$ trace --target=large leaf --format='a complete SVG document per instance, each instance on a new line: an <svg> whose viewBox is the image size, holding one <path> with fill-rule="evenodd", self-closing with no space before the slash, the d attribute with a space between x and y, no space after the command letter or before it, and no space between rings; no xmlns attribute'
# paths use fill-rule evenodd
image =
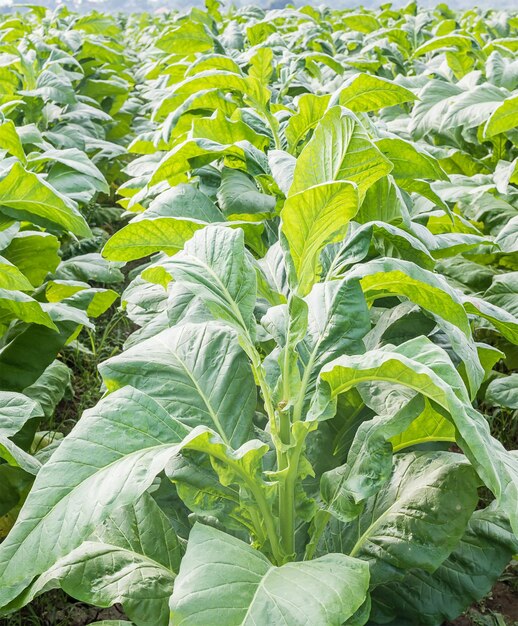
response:
<svg viewBox="0 0 518 626"><path fill-rule="evenodd" d="M453 620L471 605L479 600L488 593L518 548L518 542L510 531L508 521L493 505L485 509L475 511L461 540L453 551L435 572L427 572L419 569L409 570L401 581L397 581L382 585L373 591L373 620L385 623L392 617L396 618L389 626L400 626L402 619L416 626L440 626L446 620Z"/></svg>
<svg viewBox="0 0 518 626"><path fill-rule="evenodd" d="M518 126L518 96L514 95L508 98L493 111L484 128L484 133L485 137L492 137L500 133L506 132Z"/></svg>
<svg viewBox="0 0 518 626"><path fill-rule="evenodd" d="M291 116L285 130L285 134L290 152L295 152L297 147L307 134L311 130L317 125L325 113L329 103L330 95L317 95L308 93L300 96L297 102L297 112Z"/></svg>
<svg viewBox="0 0 518 626"><path fill-rule="evenodd" d="M44 326L55 331L56 327L49 314L44 309L40 303L28 295L20 291L13 291L6 289L0 288L0 316L6 321L10 321L13 319L19 319L27 323L32 323Z"/></svg>
<svg viewBox="0 0 518 626"><path fill-rule="evenodd" d="M346 554L369 561L373 585L403 577L406 569L417 568L432 572L446 559L461 538L478 500L477 490L478 480L473 469L462 455L447 452L427 453L398 454L389 482L377 494L368 500L364 512L351 523L332 522L324 536L323 547L330 551L339 550Z"/></svg>
<svg viewBox="0 0 518 626"><path fill-rule="evenodd" d="M18 219L28 219L44 226L53 225L72 232L78 235L87 236L91 234L87 223L72 203L62 196L40 177L33 173L26 171L20 163L16 161L9 171L0 181L0 212Z"/></svg>
<svg viewBox="0 0 518 626"><path fill-rule="evenodd" d="M195 296L201 299L216 318L229 322L240 330L246 329L253 334L255 329L253 314L256 298L256 277L255 272L244 246L244 232L240 229L235 230L220 226L209 226L197 232L185 245L182 251L163 264L168 273L179 283L186 287Z"/></svg>
<svg viewBox="0 0 518 626"><path fill-rule="evenodd" d="M32 291L32 285L23 273L14 265L5 258L0 256L0 288L5 290L16 291L14 290L28 291Z"/></svg>
<svg viewBox="0 0 518 626"><path fill-rule="evenodd" d="M52 588L59 586L68 594L81 601L103 607L109 607L116 603L122 604L125 614L138 624L145 626L167 626L169 619L169 600L176 575L179 569L182 551L179 541L166 516L150 496L145 494L134 504L116 509L103 523L86 542L61 559L38 579L7 608L11 610L22 606L38 595Z"/></svg>
<svg viewBox="0 0 518 626"><path fill-rule="evenodd" d="M328 110L318 125L312 137L298 157L293 180L289 193L290 196L319 184L335 181L351 181L357 185L361 202L368 188L379 179L389 173L393 167L369 138L366 131L356 116L343 107L334 107Z"/></svg>
<svg viewBox="0 0 518 626"><path fill-rule="evenodd" d="M152 217L134 220L114 234L108 241L103 249L104 258L114 261L129 261L141 258L157 252L164 252L171 255L182 249L186 241L190 239L196 231L204 227L205 223L197 220L171 217Z"/></svg>
<svg viewBox="0 0 518 626"><path fill-rule="evenodd" d="M25 230L17 234L12 240L9 245L3 252L6 258L18 267L23 274L25 274L33 286L37 287L41 284L49 273L55 271L60 261L60 257L58 253L59 247L59 240L53 235L43 232Z"/></svg>
<svg viewBox="0 0 518 626"><path fill-rule="evenodd" d="M237 216L251 214L270 214L275 210L276 202L276 198L259 191L254 181L241 171L225 168L222 174L221 184L218 193L218 200L221 208L227 216Z"/></svg>
<svg viewBox="0 0 518 626"><path fill-rule="evenodd" d="M390 440L410 426L424 410L423 396L417 395L393 415L384 415L376 417L361 424L357 431L348 454L347 463L323 474L321 481L321 492L328 509L336 517L345 523L357 517L363 509L365 500L374 495L389 478L392 472L392 453L393 447Z"/></svg>
<svg viewBox="0 0 518 626"><path fill-rule="evenodd" d="M518 318L518 270L517 271L495 276L489 289L485 292L484 297L488 302L505 310L516 318Z"/></svg>
<svg viewBox="0 0 518 626"><path fill-rule="evenodd" d="M420 268L413 263L401 260L387 258L372 261L357 266L344 275L349 279L359 279L367 299L371 301L389 295L402 295L423 308L441 317L458 327L469 337L470 329L467 315L462 304L461 299L440 275Z"/></svg>
<svg viewBox="0 0 518 626"><path fill-rule="evenodd" d="M213 528L197 524L191 532L185 557L182 563L171 601L172 626L182 626L223 623L227 626L250 626L267 621L272 624L281 623L291 626L307 623L340 626L362 605L367 594L369 576L367 566L360 561L338 554L329 554L315 560L274 567L265 556L247 544ZM305 601L300 603L301 593Z"/></svg>
<svg viewBox="0 0 518 626"><path fill-rule="evenodd" d="M313 408L312 417L330 417L335 411L326 404L336 400L336 396L354 387L362 382L379 381L402 385L422 394L443 407L456 428L458 442L481 478L494 493L502 507L509 516L514 529L518 528L517 508L518 498L518 463L516 458L491 436L488 425L484 418L471 407L468 394L458 374L443 351L424 338L419 338L401 345L393 351L373 350L361 356L341 357L325 366L320 376L322 381L320 402Z"/></svg>
<svg viewBox="0 0 518 626"><path fill-rule="evenodd" d="M124 276L120 270L121 264L107 261L98 253L93 252L88 254L78 255L62 261L53 275L54 279L86 282L93 281L105 284L115 284L124 281Z"/></svg>
<svg viewBox="0 0 518 626"><path fill-rule="evenodd" d="M15 434L22 428L26 421L34 417L41 416L42 412L41 408L35 401L23 394L12 392L2 391L0 394L0 433L5 436L10 437Z"/></svg>
<svg viewBox="0 0 518 626"><path fill-rule="evenodd" d="M118 507L132 503L142 494L176 451L188 432L187 428L167 414L161 406L146 395L131 388L127 388L108 397L87 413L39 472L31 492L8 539L0 546L1 605L11 602L30 582L33 577L39 575L86 540L100 523ZM47 536L53 536L53 542L44 541ZM85 443L89 449L85 458Z"/></svg>
<svg viewBox="0 0 518 626"><path fill-rule="evenodd" d="M375 111L382 108L396 105L415 100L416 96L409 90L389 80L378 76L363 73L357 75L350 79L338 93L338 100L339 104L357 113Z"/></svg>
<svg viewBox="0 0 518 626"><path fill-rule="evenodd" d="M514 373L504 377L494 379L488 386L486 393L486 400L489 402L506 407L514 410L518 410L518 374Z"/></svg>
<svg viewBox="0 0 518 626"><path fill-rule="evenodd" d="M358 195L356 186L346 181L337 181L317 185L289 195L281 212L282 223L281 230L287 241L298 279L299 289L302 295L307 294L320 275L321 270L320 253L324 246L332 241L336 241L345 235L349 221L353 218L358 209Z"/></svg>
<svg viewBox="0 0 518 626"><path fill-rule="evenodd" d="M67 365L55 359L36 381L24 389L24 394L39 404L46 418L51 418L58 404L64 396L67 389L70 385L72 376L71 371Z"/></svg>
<svg viewBox="0 0 518 626"><path fill-rule="evenodd" d="M204 424L217 431L225 442L237 447L250 438L252 422L256 401L256 388L251 369L232 329L217 323L200 325L185 323L162 332L101 364L100 371L107 388L111 391L129 385L138 388L159 402L176 419L191 427ZM148 375L151 367L153 375Z"/></svg>

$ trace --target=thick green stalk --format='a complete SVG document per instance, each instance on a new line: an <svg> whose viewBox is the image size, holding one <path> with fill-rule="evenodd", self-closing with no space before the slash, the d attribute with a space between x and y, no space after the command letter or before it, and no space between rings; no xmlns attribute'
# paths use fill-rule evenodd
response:
<svg viewBox="0 0 518 626"><path fill-rule="evenodd" d="M264 112L266 118L268 122L271 129L275 145L275 149L280 150L282 149L282 143L278 131L278 121L268 108L265 107Z"/></svg>
<svg viewBox="0 0 518 626"><path fill-rule="evenodd" d="M264 493L261 487L250 481L247 484L257 504L265 525L266 531L270 544L273 556L278 565L284 563L283 553L279 541L278 534L274 518L268 504Z"/></svg>
<svg viewBox="0 0 518 626"><path fill-rule="evenodd" d="M279 512L282 546L288 557L295 553L295 491L297 483L298 473L300 458L305 442L305 436L298 441L296 445L285 452L282 456L285 467L279 468L285 470L285 474L281 478L279 486Z"/></svg>
<svg viewBox="0 0 518 626"><path fill-rule="evenodd" d="M315 551L326 527L332 515L327 511L320 509L315 515L312 522L313 529L313 533L309 542L306 546L304 560L309 560L313 559Z"/></svg>

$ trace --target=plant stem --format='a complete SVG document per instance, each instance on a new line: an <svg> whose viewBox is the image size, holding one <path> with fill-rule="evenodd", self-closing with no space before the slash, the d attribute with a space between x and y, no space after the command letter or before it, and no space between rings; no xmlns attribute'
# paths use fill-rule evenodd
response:
<svg viewBox="0 0 518 626"><path fill-rule="evenodd" d="M314 527L314 530L310 540L306 547L304 558L304 560L311 560L313 557L321 537L332 515L328 511L322 510L318 510L314 518L312 523Z"/></svg>
<svg viewBox="0 0 518 626"><path fill-rule="evenodd" d="M302 437L293 448L281 455L281 459L285 467L278 468L287 470L280 482L279 489L279 510L280 526L282 546L289 557L295 553L295 491L300 458L306 437Z"/></svg>
<svg viewBox="0 0 518 626"><path fill-rule="evenodd" d="M273 515L268 504L262 488L251 481L246 481L261 513L265 526L267 535L270 542L273 557L278 564L282 564L284 560Z"/></svg>
<svg viewBox="0 0 518 626"><path fill-rule="evenodd" d="M273 137L276 150L282 150L282 143L277 129L278 125L277 119L275 117L267 107L265 107L264 112L265 116L267 119L272 132Z"/></svg>

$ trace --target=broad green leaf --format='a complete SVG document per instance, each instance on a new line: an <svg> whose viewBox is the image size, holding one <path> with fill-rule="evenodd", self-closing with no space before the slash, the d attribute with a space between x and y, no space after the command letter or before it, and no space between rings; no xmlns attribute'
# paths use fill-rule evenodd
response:
<svg viewBox="0 0 518 626"><path fill-rule="evenodd" d="M326 112L330 99L330 95L317 95L308 93L301 95L297 102L297 112L291 116L285 129L285 135L288 142L288 148L291 153L295 153L299 144L306 136L309 131L316 127Z"/></svg>
<svg viewBox="0 0 518 626"><path fill-rule="evenodd" d="M358 211L358 192L356 186L345 180L318 184L295 193L291 191L281 212L281 231L287 241L297 276L300 294L304 295L308 293L314 283L318 281L321 271L320 253L326 244L336 241L345 235L348 224ZM297 176L298 160L295 172L295 181Z"/></svg>
<svg viewBox="0 0 518 626"><path fill-rule="evenodd" d="M350 13L346 13L342 18L344 25L348 28L367 34L380 28L380 23L374 15L364 12L354 12Z"/></svg>
<svg viewBox="0 0 518 626"><path fill-rule="evenodd" d="M515 95L508 98L492 112L484 128L484 136L489 138L501 133L504 133L518 126L518 96Z"/></svg>
<svg viewBox="0 0 518 626"><path fill-rule="evenodd" d="M444 415L444 411L440 410L426 398L424 411L399 434L390 437L390 442L395 452L417 445L433 442L449 442L454 443L456 439L455 425Z"/></svg>
<svg viewBox="0 0 518 626"><path fill-rule="evenodd" d="M243 172L229 168L225 168L222 173L221 185L220 185L217 196L220 207L227 217L236 216L242 216L245 220L248 214L270 214L275 211L276 203L276 198L259 191L254 181Z"/></svg>
<svg viewBox="0 0 518 626"><path fill-rule="evenodd" d="M468 524L466 531L453 551L434 573L416 569L408 571L403 579L382 585L373 591L373 617L382 617L384 623L391 618L395 618L388 626L399 626L401 618L423 626L440 626L446 620L453 620L475 602L479 601L488 593L518 548L518 542L510 531L508 521L493 505L485 509L475 511Z"/></svg>
<svg viewBox="0 0 518 626"><path fill-rule="evenodd" d="M503 309L518 319L518 271L514 272L509 272L494 277L491 285L484 294L484 300Z"/></svg>
<svg viewBox="0 0 518 626"><path fill-rule="evenodd" d="M9 219L2 216L0 219L0 251L4 251L7 246L9 245L20 229L20 223L14 220Z"/></svg>
<svg viewBox="0 0 518 626"><path fill-rule="evenodd" d="M349 522L356 518L363 510L365 501L370 497L375 495L392 474L392 447L390 440L408 427L422 413L425 406L422 396L417 395L393 415L378 416L361 424L357 431L348 454L346 463L323 474L320 485L322 496L330 512L343 522Z"/></svg>
<svg viewBox="0 0 518 626"><path fill-rule="evenodd" d="M230 120L226 118L223 112L217 109L211 117L194 118L191 131L192 137L208 140L222 144L234 144L241 141L248 141L260 150L264 150L270 144L270 137L258 133L246 123L240 120Z"/></svg>
<svg viewBox="0 0 518 626"><path fill-rule="evenodd" d="M5 151L19 159L22 163L26 164L26 158L21 141L16 130L16 126L12 120L6 119L0 125L0 149Z"/></svg>
<svg viewBox="0 0 518 626"><path fill-rule="evenodd" d="M42 305L31 297L20 291L12 291L0 288L0 316L6 316L9 321L12 319L19 319L25 322L37 324L48 327L49 329L56 330L56 326L49 315L42 307Z"/></svg>
<svg viewBox="0 0 518 626"><path fill-rule="evenodd" d="M41 463L6 436L0 432L0 458L4 460L9 466L20 468L29 474L36 476L41 467Z"/></svg>
<svg viewBox="0 0 518 626"><path fill-rule="evenodd" d="M469 322L460 297L456 293L440 275L422 269L412 263L403 260L386 258L367 262L349 271L344 275L349 279L359 279L366 297L370 302L388 295L398 295L403 296L427 310L439 316L461 329L466 336L470 337L470 329Z"/></svg>
<svg viewBox="0 0 518 626"><path fill-rule="evenodd" d="M190 512L194 513L203 518L211 517L215 519L227 529L239 532L254 532L253 525L248 510L240 505L239 485L221 484L221 483L211 461L204 457L196 458L183 455L171 460L167 468L167 476L175 485L178 496Z"/></svg>
<svg viewBox="0 0 518 626"><path fill-rule="evenodd" d="M87 413L39 472L32 490L9 537L0 547L1 605L13 600L28 586L32 578L42 573L86 540L96 528L117 508L135 502L178 449L188 430L148 396L131 388L127 388L109 396ZM85 458L84 440L88 441L88 458ZM44 542L43 538L50 535L54 537L54 542ZM100 500L104 506L97 506Z"/></svg>
<svg viewBox="0 0 518 626"><path fill-rule="evenodd" d="M468 313L474 314L487 320L506 338L513 343L518 345L518 319L505 310L482 299L469 296L464 299L464 307Z"/></svg>
<svg viewBox="0 0 518 626"><path fill-rule="evenodd" d="M22 391L37 381L44 371L53 361L72 335L77 331L79 325L88 325L88 319L83 312L70 306L47 304L47 318L52 323L51 327L36 324L32 324L20 332L6 345L0 351L0 388L16 391Z"/></svg>
<svg viewBox="0 0 518 626"><path fill-rule="evenodd" d="M255 271L244 247L244 235L241 229L232 229L212 225L196 232L185 245L183 250L164 263L164 267L176 282L180 283L202 301L216 319L224 320L235 326L240 332L246 330L253 335L255 331L255 321L253 317L257 291Z"/></svg>
<svg viewBox="0 0 518 626"><path fill-rule="evenodd" d="M377 494L369 499L361 516L346 524L333 520L324 535L321 550L339 551L369 562L373 586L401 578L406 570L416 568L432 573L449 555L461 538L478 501L478 479L472 467L462 455L446 452L416 452L396 455L393 470L388 481Z"/></svg>
<svg viewBox="0 0 518 626"><path fill-rule="evenodd" d="M387 223L400 225L410 221L407 208L400 189L395 183L394 179L390 175L377 180L367 191L355 220L360 223L365 223L377 221L382 221Z"/></svg>
<svg viewBox="0 0 518 626"><path fill-rule="evenodd" d="M214 222L220 222L224 221L224 216L218 208L210 198L196 187L189 184L180 184L159 194L157 197L152 200L148 208L143 215L147 218L156 217L171 217L191 219L209 223Z"/></svg>
<svg viewBox="0 0 518 626"><path fill-rule="evenodd" d="M497 378L491 381L486 391L486 401L515 410L518 409L518 374L514 373L507 376Z"/></svg>
<svg viewBox="0 0 518 626"><path fill-rule="evenodd" d="M197 524L191 532L185 557L182 562L171 601L172 617L171 626L185 626L221 622L228 626L249 626L263 622L266 615L272 623L283 623L287 626L297 626L303 622L340 626L362 605L367 594L369 576L366 564L339 554L329 554L312 561L288 563L280 567L274 567L265 556L244 542L210 527ZM301 592L306 600L300 604Z"/></svg>
<svg viewBox="0 0 518 626"><path fill-rule="evenodd" d="M419 57L434 51L439 50L455 48L464 49L468 49L472 47L473 41L470 37L464 35L452 33L434 38L418 47L414 52L414 57Z"/></svg>
<svg viewBox="0 0 518 626"><path fill-rule="evenodd" d="M150 180L150 184L155 184L165 180L171 181L175 184L181 182L185 179L185 173L194 168L202 167L211 163L225 156L231 156L238 160L245 160L244 152L241 147L229 144L221 144L216 142L198 138L199 139L188 139L176 146L166 154L158 164Z"/></svg>
<svg viewBox="0 0 518 626"><path fill-rule="evenodd" d="M311 418L329 417L330 410L326 403L335 401L337 396L362 382L379 381L402 385L419 393L440 405L448 414L456 429L457 441L483 481L493 492L509 517L514 529L518 526L516 515L518 462L490 433L486 420L471 407L468 394L458 374L444 352L422 337L399 346L394 351L374 350L360 356L341 357L325 366L320 376L322 382L320 402L313 407Z"/></svg>
<svg viewBox="0 0 518 626"><path fill-rule="evenodd" d="M294 156L282 150L270 150L268 153L268 162L274 179L279 188L286 197L292 184L295 167L297 162Z"/></svg>
<svg viewBox="0 0 518 626"><path fill-rule="evenodd" d="M186 241L190 239L196 231L205 227L206 223L198 220L173 217L151 217L149 218L138 218L119 230L108 240L103 249L103 256L112 261L129 261L141 258L157 252L163 252L170 255L174 254L183 248Z"/></svg>
<svg viewBox="0 0 518 626"><path fill-rule="evenodd" d="M54 272L59 264L61 259L58 253L59 247L59 240L53 235L43 232L24 230L17 234L12 240L7 248L3 251L3 255L12 263L17 266L20 270L29 280L34 287L39 286L45 279L48 274Z"/></svg>
<svg viewBox="0 0 518 626"><path fill-rule="evenodd" d="M361 202L368 188L378 180L389 173L393 167L370 140L365 129L355 115L341 107L333 107L327 111L316 128L312 137L302 151L296 162L293 181L289 192L290 196L314 186L335 181L351 181L357 185Z"/></svg>
<svg viewBox="0 0 518 626"><path fill-rule="evenodd" d="M19 431L29 419L36 417L40 417L42 413L41 407L28 395L6 391L0 391L0 433L7 437L11 437Z"/></svg>
<svg viewBox="0 0 518 626"><path fill-rule="evenodd" d="M348 80L345 84L334 97L333 100L337 98L340 105L349 109L356 113L369 112L415 100L416 96L409 90L385 78L369 74L361 73Z"/></svg>
<svg viewBox="0 0 518 626"><path fill-rule="evenodd" d="M110 359L100 365L100 371L109 392L128 385L140 389L157 401L176 419L192 428L198 425L207 425L218 433L225 442L237 448L250 438L252 423L256 402L256 388L251 369L233 331L227 327L214 323L199 326L191 323L185 323L176 327L170 328ZM154 375L147 375L150 367ZM216 361L219 367L212 367Z"/></svg>
<svg viewBox="0 0 518 626"><path fill-rule="evenodd" d="M36 156L31 155L29 161L31 166L49 162L53 162L61 164L85 177L91 180L95 190L105 193L109 193L109 188L105 178L98 168L87 156L83 151L73 148L69 148L62 150L54 150L50 149ZM49 182L62 191L66 193L67 187L60 184L54 184L58 179L63 170L58 168L54 171L55 165L50 171L48 176Z"/></svg>
<svg viewBox="0 0 518 626"><path fill-rule="evenodd" d="M401 181L418 179L447 180L447 176L436 160L430 155L418 144L395 137L387 137L375 141L376 145L394 166L391 173L397 181Z"/></svg>
<svg viewBox="0 0 518 626"><path fill-rule="evenodd" d="M36 402L43 411L46 418L51 418L57 405L64 396L67 389L71 383L71 371L67 365L57 360L50 364L36 381L24 389L24 394Z"/></svg>
<svg viewBox="0 0 518 626"><path fill-rule="evenodd" d="M398 258L415 263L424 269L432 270L436 264L425 244L418 238L402 229L385 222L373 221L359 226L351 225L348 230L347 236L342 242L330 245L323 250L321 257L326 278L330 279L343 276L345 270L350 266L365 259L368 255L372 244L381 256Z"/></svg>
<svg viewBox="0 0 518 626"><path fill-rule="evenodd" d="M412 110L409 130L414 139L418 139L427 134L429 131L438 129L444 118L455 97L463 92L462 88L458 85L441 80L435 79L431 79L425 85L418 94L419 100Z"/></svg>
<svg viewBox="0 0 518 626"><path fill-rule="evenodd" d="M212 69L219 70L225 70L239 74L241 70L238 64L231 57L221 54L211 53L209 52L193 61L193 62L185 72L185 77L193 76L200 72Z"/></svg>
<svg viewBox="0 0 518 626"><path fill-rule="evenodd" d="M252 77L245 77L234 72L215 70L210 70L199 73L192 77L189 77L175 86L173 94L189 95L201 90L216 88L226 92L241 94L247 96L254 103L262 107L268 102L270 93L268 89L257 81Z"/></svg>
<svg viewBox="0 0 518 626"><path fill-rule="evenodd" d="M57 280L67 280L87 282L92 281L105 284L116 284L124 281L124 276L120 270L121 264L107 261L98 253L90 253L82 255L78 255L61 262L57 269L53 274L53 278Z"/></svg>
<svg viewBox="0 0 518 626"><path fill-rule="evenodd" d="M308 327L304 337L297 347L301 361L304 366L304 374L300 386L297 410L307 409L307 402L314 392L318 374L325 364L342 354L357 354L364 351L363 340L370 327L369 312L359 284L354 281L332 281L315 285L309 295L305 298L308 308Z"/></svg>
<svg viewBox="0 0 518 626"><path fill-rule="evenodd" d="M42 179L32 172L26 171L20 163L16 161L9 171L0 181L0 212L18 219L28 219L43 226L54 225L82 236L87 236L91 234L87 223L71 202L61 195Z"/></svg>
<svg viewBox="0 0 518 626"><path fill-rule="evenodd" d="M23 291L32 291L33 287L31 283L21 271L7 259L1 256L0 257L0 289L14 291L18 290Z"/></svg>
<svg viewBox="0 0 518 626"><path fill-rule="evenodd" d="M97 318L108 310L119 297L118 293L112 289L94 288L87 288L78 291L74 294L64 299L62 302L67 305L85 312L88 317Z"/></svg>
<svg viewBox="0 0 518 626"><path fill-rule="evenodd" d="M169 53L191 54L197 52L205 52L214 48L214 41L209 31L202 23L186 20L181 23L167 30L160 36L156 42L157 47Z"/></svg>
<svg viewBox="0 0 518 626"><path fill-rule="evenodd" d="M249 76L253 77L261 84L266 85L269 83L274 71L273 60L273 52L271 48L263 47L265 48L258 48L254 55L250 58L250 67L248 71Z"/></svg>
<svg viewBox="0 0 518 626"><path fill-rule="evenodd" d="M509 253L518 252L518 216L516 216L507 223L498 234L495 240L502 250Z"/></svg>
<svg viewBox="0 0 518 626"><path fill-rule="evenodd" d="M467 129L474 128L485 122L499 106L506 96L506 91L486 83L477 86L465 92L454 97L450 103L441 120L437 130L444 132L449 130L453 127L462 126Z"/></svg>
<svg viewBox="0 0 518 626"><path fill-rule="evenodd" d="M168 519L149 495L145 494L134 504L117 509L102 524L87 541L60 560L39 578L9 606L11 610L22 606L44 592L59 586L68 594L80 601L99 606L108 607L116 603L122 604L125 614L135 622L144 626L167 625L169 621L169 599L180 563L182 549Z"/></svg>

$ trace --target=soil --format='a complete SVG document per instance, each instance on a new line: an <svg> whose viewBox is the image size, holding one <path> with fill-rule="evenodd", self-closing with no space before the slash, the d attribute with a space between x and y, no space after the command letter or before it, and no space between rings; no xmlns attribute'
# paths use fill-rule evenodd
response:
<svg viewBox="0 0 518 626"><path fill-rule="evenodd" d="M32 604L25 607L18 613L4 619L0 618L0 626L87 626L96 622L106 620L128 620L119 604L109 608L97 608L74 600L59 590L54 590L36 599Z"/></svg>

